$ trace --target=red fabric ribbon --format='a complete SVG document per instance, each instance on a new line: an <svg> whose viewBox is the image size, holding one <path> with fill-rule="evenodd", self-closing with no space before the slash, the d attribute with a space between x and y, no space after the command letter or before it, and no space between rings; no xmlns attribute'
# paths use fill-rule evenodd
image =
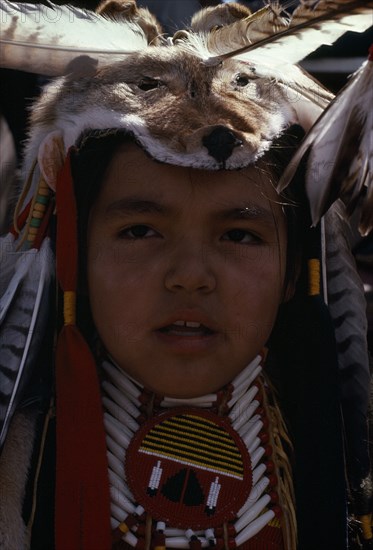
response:
<svg viewBox="0 0 373 550"><path fill-rule="evenodd" d="M56 550L109 550L111 546L110 513L110 501L104 425L99 383L95 361L87 344L75 324L65 324L58 338L56 353L56 390L57 452L56 507L55 524ZM57 213L57 276L63 291L76 291L78 255L76 207L71 175L69 153L58 178L56 195Z"/></svg>

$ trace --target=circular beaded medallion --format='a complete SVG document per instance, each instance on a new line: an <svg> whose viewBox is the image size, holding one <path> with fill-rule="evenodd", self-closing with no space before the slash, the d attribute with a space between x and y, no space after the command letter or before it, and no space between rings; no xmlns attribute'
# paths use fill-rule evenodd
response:
<svg viewBox="0 0 373 550"><path fill-rule="evenodd" d="M136 500L155 519L179 528L204 529L220 525L224 522L234 519L246 500L252 487L252 471L250 457L245 444L226 418L220 417L213 413L199 409L185 408L176 408L168 411L152 418L143 425L133 437L127 451L125 468L128 485Z"/></svg>

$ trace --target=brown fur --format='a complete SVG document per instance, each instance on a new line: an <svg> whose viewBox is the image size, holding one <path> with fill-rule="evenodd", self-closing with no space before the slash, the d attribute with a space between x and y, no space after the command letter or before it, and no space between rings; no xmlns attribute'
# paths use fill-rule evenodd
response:
<svg viewBox="0 0 373 550"><path fill-rule="evenodd" d="M250 9L243 5L235 2L219 5L218 6L210 7L201 10L194 15L191 21L191 29L195 32L209 32L213 29L228 25L251 15Z"/></svg>
<svg viewBox="0 0 373 550"><path fill-rule="evenodd" d="M161 26L154 15L150 13L147 8L138 8L136 4L136 0L103 0L96 9L96 13L107 16L118 21L125 19L137 23L142 29L147 38L149 45L157 45L159 42L159 38L163 31Z"/></svg>
<svg viewBox="0 0 373 550"><path fill-rule="evenodd" d="M273 138L271 122L281 109L286 110L287 103L281 86L266 78L257 78L246 64L236 60L229 60L223 64L210 67L203 64L200 58L187 52L181 47L175 46L171 48L150 48L143 52L127 56L124 61L98 71L94 77L75 80L60 80L50 86L33 110L32 123L34 128L50 127L55 129L68 123L70 115L75 115L95 106L100 106L112 112L136 115L146 122L147 130L154 139L164 144L170 151L186 153L199 153L203 149L202 138L218 125L232 129L243 144L239 151L249 156L261 148L261 144ZM148 82L158 84L154 89L142 89ZM245 80L245 86L236 82L242 75ZM211 164L211 168L219 167Z"/></svg>

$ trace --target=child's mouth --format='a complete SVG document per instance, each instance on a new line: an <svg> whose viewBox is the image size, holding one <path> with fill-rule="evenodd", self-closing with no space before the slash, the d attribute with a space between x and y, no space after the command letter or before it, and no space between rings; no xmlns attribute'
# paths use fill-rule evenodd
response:
<svg viewBox="0 0 373 550"><path fill-rule="evenodd" d="M192 321L184 321L180 320L161 328L160 331L163 334L185 337L202 336L211 335L215 333L212 330L201 323Z"/></svg>

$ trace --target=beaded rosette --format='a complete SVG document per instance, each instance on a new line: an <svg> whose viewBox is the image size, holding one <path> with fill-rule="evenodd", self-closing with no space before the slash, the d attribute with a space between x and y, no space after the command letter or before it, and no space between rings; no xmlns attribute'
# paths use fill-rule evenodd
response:
<svg viewBox="0 0 373 550"><path fill-rule="evenodd" d="M111 496L111 518L114 541L139 549L158 548L254 548L247 541L255 542L255 548L267 548L266 541L271 543L275 549L295 548L296 536L290 471L280 438L286 437L279 414L269 402L270 389L264 380L260 354L227 386L217 393L190 399L178 399L157 396L146 391L115 365L107 361L102 364L107 379L103 382L103 399Z"/></svg>

